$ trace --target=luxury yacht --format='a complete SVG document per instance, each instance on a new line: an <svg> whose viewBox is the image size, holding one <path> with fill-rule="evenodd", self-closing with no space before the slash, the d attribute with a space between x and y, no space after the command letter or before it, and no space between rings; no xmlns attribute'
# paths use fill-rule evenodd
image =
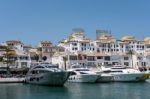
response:
<svg viewBox="0 0 150 99"><path fill-rule="evenodd" d="M50 63L41 63L37 65L32 67L28 72L25 79L26 81L26 83L36 84L43 85L50 85L59 86L63 86L65 82L66 82L71 73L67 71L65 71L61 69L59 69L58 65L48 64Z"/></svg>
<svg viewBox="0 0 150 99"><path fill-rule="evenodd" d="M99 75L94 72L93 72L87 68L82 67L84 66L77 65L73 65L75 66L71 66L73 67L67 71L73 72L71 74L71 75L68 80L70 82L81 82L88 83L92 83L96 82L96 81L99 77Z"/></svg>
<svg viewBox="0 0 150 99"><path fill-rule="evenodd" d="M107 76L107 77L110 76L111 76L111 80L110 81L126 82L135 81L135 82L140 81L145 81L148 77L149 76L145 73L143 73L138 70L130 68L127 68L123 66L119 65L113 65L115 66L107 67L101 67L101 73L102 73L101 77L104 78ZM99 79L99 81L102 80L103 82L103 79Z"/></svg>
<svg viewBox="0 0 150 99"><path fill-rule="evenodd" d="M107 70L104 70L104 71L98 68L93 68L95 69L91 68L89 69L91 70L97 74L100 75L98 79L96 81L97 83L102 82L112 82L113 80L113 75L112 75L108 73L107 74Z"/></svg>

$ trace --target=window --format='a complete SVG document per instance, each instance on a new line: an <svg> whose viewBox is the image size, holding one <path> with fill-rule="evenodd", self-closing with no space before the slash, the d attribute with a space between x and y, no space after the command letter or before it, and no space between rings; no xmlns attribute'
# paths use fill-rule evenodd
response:
<svg viewBox="0 0 150 99"><path fill-rule="evenodd" d="M101 56L97 56L97 59L103 59L103 57Z"/></svg>
<svg viewBox="0 0 150 99"><path fill-rule="evenodd" d="M91 44L91 46L94 46L94 44Z"/></svg>
<svg viewBox="0 0 150 99"><path fill-rule="evenodd" d="M72 48L72 50L78 50L78 48L74 47L76 48Z"/></svg>
<svg viewBox="0 0 150 99"><path fill-rule="evenodd" d="M82 47L82 52L84 50Z"/></svg>
<svg viewBox="0 0 150 99"><path fill-rule="evenodd" d="M124 57L124 60L129 60L129 57Z"/></svg>
<svg viewBox="0 0 150 99"><path fill-rule="evenodd" d="M89 61L95 61L95 57L93 56L88 56L87 59Z"/></svg>
<svg viewBox="0 0 150 99"><path fill-rule="evenodd" d="M78 56L78 60L82 60L82 55L79 54Z"/></svg>
<svg viewBox="0 0 150 99"><path fill-rule="evenodd" d="M73 46L77 46L77 43L72 43Z"/></svg>
<svg viewBox="0 0 150 99"><path fill-rule="evenodd" d="M146 66L146 62L142 62L143 66Z"/></svg>
<svg viewBox="0 0 150 99"><path fill-rule="evenodd" d="M124 62L125 67L126 66L129 66L129 63L128 62Z"/></svg>
<svg viewBox="0 0 150 99"><path fill-rule="evenodd" d="M83 46L86 46L86 44L84 43L80 44Z"/></svg>
<svg viewBox="0 0 150 99"><path fill-rule="evenodd" d="M112 62L112 65L114 65L118 64L118 62Z"/></svg>
<svg viewBox="0 0 150 99"><path fill-rule="evenodd" d="M70 60L77 60L77 56L70 56Z"/></svg>
<svg viewBox="0 0 150 99"><path fill-rule="evenodd" d="M108 48L110 48L110 44L108 44Z"/></svg>
<svg viewBox="0 0 150 99"><path fill-rule="evenodd" d="M137 60L141 60L143 58L141 57L137 57Z"/></svg>
<svg viewBox="0 0 150 99"><path fill-rule="evenodd" d="M150 48L150 45L147 45L147 48Z"/></svg>
<svg viewBox="0 0 150 99"><path fill-rule="evenodd" d="M108 65L108 62L104 62L104 65Z"/></svg>
<svg viewBox="0 0 150 99"><path fill-rule="evenodd" d="M21 62L21 66L24 67L28 66L27 65L27 62Z"/></svg>
<svg viewBox="0 0 150 99"><path fill-rule="evenodd" d="M89 67L94 66L95 66L95 63L93 62L88 62L87 66L91 66Z"/></svg>
<svg viewBox="0 0 150 99"><path fill-rule="evenodd" d="M28 60L28 57L25 57L26 60Z"/></svg>
<svg viewBox="0 0 150 99"><path fill-rule="evenodd" d="M78 50L78 48L75 48L75 50Z"/></svg>
<svg viewBox="0 0 150 99"><path fill-rule="evenodd" d="M105 56L105 60L109 60L108 61L110 60L110 56Z"/></svg>
<svg viewBox="0 0 150 99"><path fill-rule="evenodd" d="M102 43L102 47L105 47L104 43L103 45Z"/></svg>
<svg viewBox="0 0 150 99"><path fill-rule="evenodd" d="M97 52L100 52L99 48L98 50L97 48Z"/></svg>
<svg viewBox="0 0 150 99"><path fill-rule="evenodd" d="M85 59L88 57L84 56L84 60Z"/></svg>

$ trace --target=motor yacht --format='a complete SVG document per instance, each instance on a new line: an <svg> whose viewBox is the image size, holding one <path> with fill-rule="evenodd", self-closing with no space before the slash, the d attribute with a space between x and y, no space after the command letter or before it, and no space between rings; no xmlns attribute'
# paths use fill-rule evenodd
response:
<svg viewBox="0 0 150 99"><path fill-rule="evenodd" d="M67 80L71 73L67 71L61 69L60 70L58 65L57 65L46 63L41 63L36 65L32 67L31 67L27 74L25 78L26 83L37 84L42 85L46 85L59 86L63 86L64 84Z"/></svg>
<svg viewBox="0 0 150 99"><path fill-rule="evenodd" d="M143 73L138 70L132 68L128 68L124 66L118 65L114 65L110 67L103 67L102 65L101 70L102 74L101 77L105 78L106 75L108 76L112 76L112 79L110 81L122 82L126 82L135 81L135 82L140 81L145 81L148 77L149 76L145 73ZM104 74L105 76L103 76Z"/></svg>
<svg viewBox="0 0 150 99"><path fill-rule="evenodd" d="M94 72L93 72L89 69L79 65L70 66L73 68L67 70L71 72L72 72L71 75L68 80L70 82L81 82L88 83L92 83L96 82L96 81L99 77L99 75Z"/></svg>

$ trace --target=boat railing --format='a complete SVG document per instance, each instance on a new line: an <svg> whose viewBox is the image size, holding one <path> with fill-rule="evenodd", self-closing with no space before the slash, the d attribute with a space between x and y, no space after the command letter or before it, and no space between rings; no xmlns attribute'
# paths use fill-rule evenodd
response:
<svg viewBox="0 0 150 99"><path fill-rule="evenodd" d="M0 74L0 78L22 78L26 76L21 74L20 75L16 74L18 75L14 74Z"/></svg>

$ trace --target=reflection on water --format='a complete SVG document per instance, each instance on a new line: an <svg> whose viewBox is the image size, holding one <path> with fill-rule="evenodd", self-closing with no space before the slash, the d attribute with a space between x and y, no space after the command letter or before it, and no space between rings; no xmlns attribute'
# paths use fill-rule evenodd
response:
<svg viewBox="0 0 150 99"><path fill-rule="evenodd" d="M64 87L54 87L42 86L26 84L0 84L0 91L1 89L0 95L0 99L93 99L91 98L96 99L149 99L150 95L150 82L147 82L143 83L107 83L89 84L71 83L66 83Z"/></svg>

